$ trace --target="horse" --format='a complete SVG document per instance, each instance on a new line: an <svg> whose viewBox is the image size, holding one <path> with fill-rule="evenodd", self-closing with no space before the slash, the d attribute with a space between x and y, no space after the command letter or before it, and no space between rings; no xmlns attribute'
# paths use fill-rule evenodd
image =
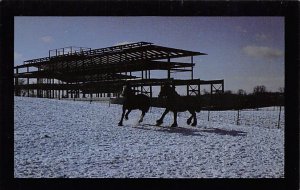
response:
<svg viewBox="0 0 300 190"><path fill-rule="evenodd" d="M187 124L189 125L196 126L197 124L196 112L200 112L201 107L200 102L198 97L186 96L181 96L176 92L175 88L168 85L161 85L161 90L158 96L160 98L164 98L165 100L165 106L166 108L160 119L157 120L156 123L157 126L161 125L166 114L171 110L174 114L174 121L171 127L176 127L178 126L177 121L177 113L180 112L189 111L191 114L191 118L190 116L187 120ZM191 122L193 118L193 123L191 123Z"/></svg>
<svg viewBox="0 0 300 190"><path fill-rule="evenodd" d="M149 110L150 106L150 98L147 96L143 94L139 94L135 95L134 91L131 89L130 85L126 85L122 93L123 98L124 96L123 106L122 110L123 110L120 122L118 124L119 126L123 126L123 119L125 115L125 121L126 120L128 120L128 116L131 111L137 109L141 110L142 112L139 122L140 123L142 122L145 115ZM126 114L125 114L126 110L128 110Z"/></svg>

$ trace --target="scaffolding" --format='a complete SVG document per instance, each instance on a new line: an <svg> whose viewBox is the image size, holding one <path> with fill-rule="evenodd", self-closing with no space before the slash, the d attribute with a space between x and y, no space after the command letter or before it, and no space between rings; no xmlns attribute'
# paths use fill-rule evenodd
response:
<svg viewBox="0 0 300 190"><path fill-rule="evenodd" d="M200 87L204 85L210 85L210 94L224 92L224 80L206 80L194 79L193 73L195 64L193 60L194 56L207 55L203 53L155 45L148 42L139 42L122 45L96 49L84 47L68 47L49 50L48 57L27 60L21 65L14 67L15 89L15 95L20 96L22 91L28 96L34 96L44 98L60 98L98 97L119 97L124 84L129 81L136 90L148 95L149 97L153 97L152 88L166 83L170 83L175 86L186 86L187 96L200 96ZM185 80L173 78L172 74L178 72L183 72L190 73L190 79ZM166 77L161 79L151 77L153 71L166 71ZM190 57L190 62L186 63L175 61L171 59L184 57ZM24 79L21 84L19 79ZM139 72L139 76L133 74Z"/></svg>

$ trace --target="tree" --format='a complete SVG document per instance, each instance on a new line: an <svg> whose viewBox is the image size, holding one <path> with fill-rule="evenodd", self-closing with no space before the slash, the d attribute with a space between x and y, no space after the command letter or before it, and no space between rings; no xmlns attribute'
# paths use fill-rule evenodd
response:
<svg viewBox="0 0 300 190"><path fill-rule="evenodd" d="M16 83L15 84L17 88L15 90L15 95L18 96L25 96L25 90L20 88L19 85L24 85L25 84L25 80L23 79L17 79Z"/></svg>
<svg viewBox="0 0 300 190"><path fill-rule="evenodd" d="M263 94L267 92L266 89L267 88L263 85L259 85L261 86L255 86L253 90L253 94L257 94L255 95L259 94Z"/></svg>
<svg viewBox="0 0 300 190"><path fill-rule="evenodd" d="M203 89L203 94L206 95L211 94L205 89Z"/></svg>
<svg viewBox="0 0 300 190"><path fill-rule="evenodd" d="M18 79L18 85L24 85L25 84L25 80L23 79Z"/></svg>
<svg viewBox="0 0 300 190"><path fill-rule="evenodd" d="M247 94L245 90L241 89L240 88L237 92L238 95L246 95Z"/></svg>
<svg viewBox="0 0 300 190"><path fill-rule="evenodd" d="M231 90L228 90L224 91L224 94L232 94L232 91Z"/></svg>
<svg viewBox="0 0 300 190"><path fill-rule="evenodd" d="M277 90L281 93L284 93L285 90L284 87L281 87Z"/></svg>

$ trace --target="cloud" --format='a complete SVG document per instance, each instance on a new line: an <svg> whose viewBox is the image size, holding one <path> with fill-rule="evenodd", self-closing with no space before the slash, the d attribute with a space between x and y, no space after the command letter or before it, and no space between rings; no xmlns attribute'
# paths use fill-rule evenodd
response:
<svg viewBox="0 0 300 190"><path fill-rule="evenodd" d="M284 52L280 50L268 47L262 46L256 46L252 45L254 46L247 46L242 49L243 52L247 55L251 57L265 59L270 60L279 58L283 56L284 56Z"/></svg>
<svg viewBox="0 0 300 190"><path fill-rule="evenodd" d="M44 36L40 38L41 41L45 43L51 43L53 40L52 36Z"/></svg>

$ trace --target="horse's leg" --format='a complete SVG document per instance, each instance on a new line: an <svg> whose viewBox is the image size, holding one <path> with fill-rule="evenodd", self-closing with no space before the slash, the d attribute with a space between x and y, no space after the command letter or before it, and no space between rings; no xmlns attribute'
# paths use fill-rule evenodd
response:
<svg viewBox="0 0 300 190"><path fill-rule="evenodd" d="M129 113L133 110L129 109L128 109L127 113L125 115L125 120L128 120L128 117Z"/></svg>
<svg viewBox="0 0 300 190"><path fill-rule="evenodd" d="M172 112L174 113L174 123L170 126L173 127L177 127L178 126L177 121L177 111Z"/></svg>
<svg viewBox="0 0 300 190"><path fill-rule="evenodd" d="M189 126L193 117L193 114L191 110L187 110L191 113L191 116L187 119L187 123Z"/></svg>
<svg viewBox="0 0 300 190"><path fill-rule="evenodd" d="M123 105L123 110L120 122L118 124L119 126L123 126L123 120L125 113L126 109Z"/></svg>
<svg viewBox="0 0 300 190"><path fill-rule="evenodd" d="M139 121L140 124L142 122L146 112L144 111L143 110Z"/></svg>
<svg viewBox="0 0 300 190"><path fill-rule="evenodd" d="M165 109L164 113L162 114L161 118L156 121L156 125L158 126L162 124L163 122L163 120L165 116L169 111L169 109Z"/></svg>
<svg viewBox="0 0 300 190"><path fill-rule="evenodd" d="M197 123L196 112L194 111L193 110L192 115L194 119L193 123L190 125L195 126L197 125Z"/></svg>

